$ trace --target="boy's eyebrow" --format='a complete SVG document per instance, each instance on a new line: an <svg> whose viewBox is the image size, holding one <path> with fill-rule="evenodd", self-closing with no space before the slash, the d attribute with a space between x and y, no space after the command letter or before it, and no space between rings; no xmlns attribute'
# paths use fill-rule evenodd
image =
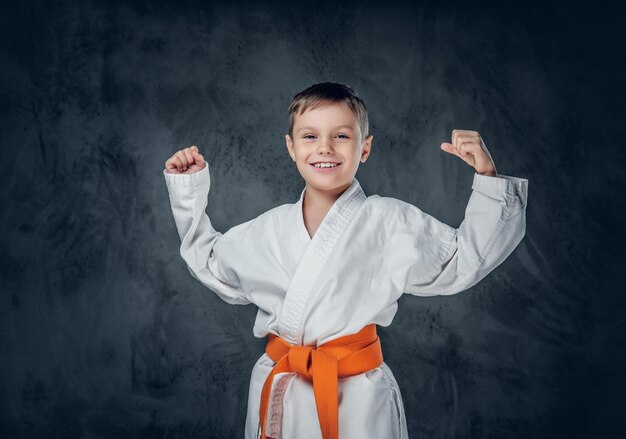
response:
<svg viewBox="0 0 626 439"><path fill-rule="evenodd" d="M354 131L352 127L348 125L343 125L335 127L335 129L346 128L352 131ZM298 129L297 132L301 132L300 131L309 129L313 130L316 128L312 127L306 126Z"/></svg>

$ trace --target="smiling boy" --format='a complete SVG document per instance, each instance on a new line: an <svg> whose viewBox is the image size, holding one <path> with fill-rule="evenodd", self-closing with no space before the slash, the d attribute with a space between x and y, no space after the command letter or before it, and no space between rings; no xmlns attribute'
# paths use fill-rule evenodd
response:
<svg viewBox="0 0 626 439"><path fill-rule="evenodd" d="M344 100L330 105L323 105L309 110L298 116L294 114L289 133L285 135L288 152L306 183L303 201L304 224L312 237L324 217L335 201L351 184L360 163L365 162L369 154L373 137L367 133L367 119L359 121L359 115L354 113ZM324 104L320 101L309 105Z"/></svg>
<svg viewBox="0 0 626 439"><path fill-rule="evenodd" d="M249 390L245 438L320 438L327 439L408 438L406 418L399 386L384 360L376 326L390 326L398 307L397 301L403 293L419 296L452 295L472 287L506 259L524 237L528 179L498 174L478 131L453 130L451 142L443 142L440 149L458 157L476 170L463 222L455 229L410 204L394 198L365 194L355 176L360 164L366 161L371 151L373 137L368 131L367 107L353 89L343 84L321 82L295 95L289 108L290 131L285 137L287 150L306 184L297 202L280 205L251 220L233 227L223 234L214 230L205 211L210 184L209 168L196 146L178 151L166 161L164 170L172 211L181 242L180 252L192 275L229 304L254 304L259 308L252 333L259 338L268 337L266 350L253 367Z"/></svg>

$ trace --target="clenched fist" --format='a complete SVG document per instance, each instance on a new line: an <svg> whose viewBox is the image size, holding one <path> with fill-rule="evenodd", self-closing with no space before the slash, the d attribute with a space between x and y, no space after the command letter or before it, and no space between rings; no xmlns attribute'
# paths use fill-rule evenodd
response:
<svg viewBox="0 0 626 439"><path fill-rule="evenodd" d="M192 174L201 170L206 166L205 160L198 150L197 146L192 146L178 151L165 162L165 168L167 173L176 174Z"/></svg>
<svg viewBox="0 0 626 439"><path fill-rule="evenodd" d="M477 131L456 129L452 131L452 143L444 142L440 145L442 150L460 158L469 165L475 168L476 172L483 175L496 176L495 166L488 152L482 146L482 140L480 135Z"/></svg>

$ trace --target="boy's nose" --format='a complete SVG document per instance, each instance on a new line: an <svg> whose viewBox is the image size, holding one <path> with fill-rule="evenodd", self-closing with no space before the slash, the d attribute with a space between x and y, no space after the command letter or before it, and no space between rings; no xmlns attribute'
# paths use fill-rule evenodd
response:
<svg viewBox="0 0 626 439"><path fill-rule="evenodd" d="M320 147L317 149L320 151L325 151L329 150L332 151L333 149L332 139L326 139L321 142L320 143Z"/></svg>

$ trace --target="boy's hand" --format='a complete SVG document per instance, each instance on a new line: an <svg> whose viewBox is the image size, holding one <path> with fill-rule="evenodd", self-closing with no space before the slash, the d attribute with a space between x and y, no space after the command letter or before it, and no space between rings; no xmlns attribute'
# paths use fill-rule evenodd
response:
<svg viewBox="0 0 626 439"><path fill-rule="evenodd" d="M475 168L476 172L483 175L496 176L495 166L489 156L481 146L481 141L480 134L476 131L456 129L452 131L452 143L441 143L441 149L462 159L471 166Z"/></svg>
<svg viewBox="0 0 626 439"><path fill-rule="evenodd" d="M197 146L192 146L178 151L165 162L165 168L167 173L178 174L192 174L201 170L206 166L204 158L199 152Z"/></svg>

